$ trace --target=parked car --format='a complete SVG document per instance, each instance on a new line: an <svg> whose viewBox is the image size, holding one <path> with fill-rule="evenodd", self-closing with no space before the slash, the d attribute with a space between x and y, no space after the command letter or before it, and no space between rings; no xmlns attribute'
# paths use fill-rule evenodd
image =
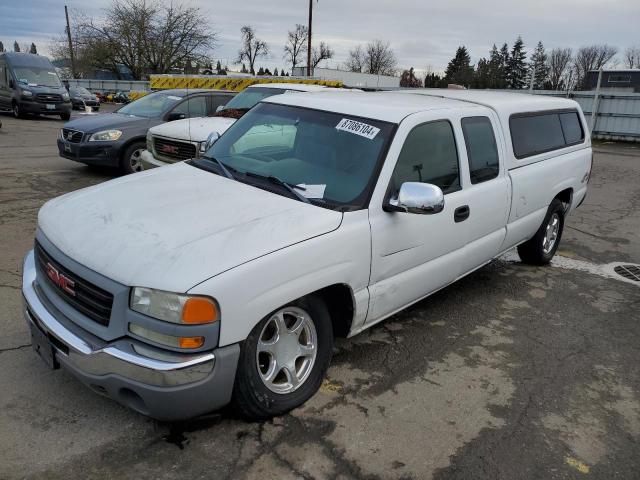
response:
<svg viewBox="0 0 640 480"><path fill-rule="evenodd" d="M107 182L48 201L39 212L35 249L25 257L22 289L34 347L51 367L63 366L88 386L139 412L163 420L185 419L231 403L247 419L261 419L284 413L308 400L319 388L331 359L335 336L352 336L470 273L516 245L522 261L537 265L549 264L561 240L565 218L584 201L591 169L592 150L585 118L576 102L562 98L470 91L460 95L424 90L419 93L321 93L274 96L263 100L226 131L201 158ZM259 132L260 144L250 138Z"/></svg>
<svg viewBox="0 0 640 480"><path fill-rule="evenodd" d="M68 89L73 109L84 110L89 106L93 112L99 111L100 106L100 102L97 96L85 88L83 87L71 87Z"/></svg>
<svg viewBox="0 0 640 480"><path fill-rule="evenodd" d="M0 109L11 110L16 118L22 118L28 114L58 115L64 120L69 120L71 113L71 104L69 95L59 78L55 68L47 57L25 53L5 52L0 54Z"/></svg>
<svg viewBox="0 0 640 480"><path fill-rule="evenodd" d="M227 130L241 116L263 99L288 92L310 92L326 90L327 87L307 84L279 83L272 84L259 84L248 87L232 99L227 105L218 107L218 112L210 118L192 118L152 127L147 135L147 147L141 156L143 169L149 169L192 158L197 158L207 149L207 143L213 141Z"/></svg>
<svg viewBox="0 0 640 480"><path fill-rule="evenodd" d="M131 173L141 170L141 152L145 149L146 143L145 138L149 128L162 123L183 119L194 116L202 116L214 112L218 106L229 101L233 94L228 92L213 90L195 90L177 89L156 92L143 97L122 107L110 114L79 118L65 124L57 141L60 156L72 160L91 165L118 167L125 173Z"/></svg>

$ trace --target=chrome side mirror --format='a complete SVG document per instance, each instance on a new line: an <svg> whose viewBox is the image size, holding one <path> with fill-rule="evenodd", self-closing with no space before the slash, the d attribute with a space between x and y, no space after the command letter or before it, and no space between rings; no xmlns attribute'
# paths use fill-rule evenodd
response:
<svg viewBox="0 0 640 480"><path fill-rule="evenodd" d="M426 183L412 182L404 182L401 186L397 197L390 200L385 211L393 211L427 215L440 213L444 208L445 204L444 193L438 186Z"/></svg>
<svg viewBox="0 0 640 480"><path fill-rule="evenodd" d="M220 134L217 132L212 132L208 137L205 143L205 151L212 147L215 142L220 138Z"/></svg>
<svg viewBox="0 0 640 480"><path fill-rule="evenodd" d="M219 105L216 109L216 113L220 112L221 111L225 108L225 105Z"/></svg>

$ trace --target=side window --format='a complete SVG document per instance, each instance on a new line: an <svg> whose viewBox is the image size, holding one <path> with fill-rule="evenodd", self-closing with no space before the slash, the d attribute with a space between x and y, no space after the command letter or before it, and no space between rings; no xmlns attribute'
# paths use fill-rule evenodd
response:
<svg viewBox="0 0 640 480"><path fill-rule="evenodd" d="M0 61L0 88L4 88L7 86L7 82L6 67L4 61Z"/></svg>
<svg viewBox="0 0 640 480"><path fill-rule="evenodd" d="M567 145L579 143L584 140L584 132L577 112L569 112L559 114L563 131Z"/></svg>
<svg viewBox="0 0 640 480"><path fill-rule="evenodd" d="M224 95L211 95L210 98L211 104L211 108L210 115L212 115L217 112L216 111L218 107L226 105L233 97L232 96Z"/></svg>
<svg viewBox="0 0 640 480"><path fill-rule="evenodd" d="M511 117L510 122L510 127L514 153L518 159L561 148L565 146L565 140L563 134L559 116L556 112L541 114L518 116Z"/></svg>
<svg viewBox="0 0 640 480"><path fill-rule="evenodd" d="M499 159L494 131L489 117L468 117L461 120L470 170L470 175L471 183L475 184L490 180L497 177L499 172Z"/></svg>
<svg viewBox="0 0 640 480"><path fill-rule="evenodd" d="M458 158L454 134L451 124L447 121L436 121L417 126L408 134L398 159L392 178L392 187L397 191L404 182L418 182L429 183L439 186L445 194L453 192L460 189Z"/></svg>
<svg viewBox="0 0 640 480"><path fill-rule="evenodd" d="M173 109L172 113L180 113L184 114L187 118L194 117L202 117L207 116L207 104L205 96L196 96L198 97L193 97L181 103Z"/></svg>

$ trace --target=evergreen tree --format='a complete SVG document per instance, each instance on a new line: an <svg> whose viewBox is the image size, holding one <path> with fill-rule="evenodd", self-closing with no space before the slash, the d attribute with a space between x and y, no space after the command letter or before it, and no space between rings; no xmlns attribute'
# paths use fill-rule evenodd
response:
<svg viewBox="0 0 640 480"><path fill-rule="evenodd" d="M473 68L470 64L470 57L466 47L462 46L458 48L454 57L449 63L445 72L445 79L447 83L468 86L473 82Z"/></svg>
<svg viewBox="0 0 640 480"><path fill-rule="evenodd" d="M265 71L264 71L263 67L260 67L257 73L258 76L262 76L265 75Z"/></svg>
<svg viewBox="0 0 640 480"><path fill-rule="evenodd" d="M277 66L274 70L274 71L273 75L275 76L279 76L279 72Z"/></svg>
<svg viewBox="0 0 640 480"><path fill-rule="evenodd" d="M431 72L425 76L424 85L425 88L446 88L446 83L442 77L436 73Z"/></svg>
<svg viewBox="0 0 640 480"><path fill-rule="evenodd" d="M507 88L507 73L509 61L510 61L509 48L508 44L505 42L502 46L499 53L499 72L498 70L499 76L496 80L497 84L496 88L502 89Z"/></svg>
<svg viewBox="0 0 640 480"><path fill-rule="evenodd" d="M272 74L268 68L267 67L264 71L264 75L268 76L272 76Z"/></svg>
<svg viewBox="0 0 640 480"><path fill-rule="evenodd" d="M0 53L5 51L4 48L4 46L2 42L0 40Z"/></svg>
<svg viewBox="0 0 640 480"><path fill-rule="evenodd" d="M490 63L491 62L484 58L482 58L477 62L476 68L473 79L473 88L479 89L483 89L490 88L491 78Z"/></svg>
<svg viewBox="0 0 640 480"><path fill-rule="evenodd" d="M37 49L35 43L31 43L31 44L29 52L31 54L37 54Z"/></svg>
<svg viewBox="0 0 640 480"><path fill-rule="evenodd" d="M522 38L518 37L512 48L507 64L506 75L507 87L511 89L524 89L527 85L527 76L528 70L526 60L527 57Z"/></svg>
<svg viewBox="0 0 640 480"><path fill-rule="evenodd" d="M503 58L501 53L498 49L495 44L494 44L490 52L488 61L487 62L487 77L486 81L487 83L486 88L495 89L504 88L505 83L504 80L504 71Z"/></svg>
<svg viewBox="0 0 640 480"><path fill-rule="evenodd" d="M17 41L14 41L14 52L21 52L20 47Z"/></svg>
<svg viewBox="0 0 640 480"><path fill-rule="evenodd" d="M540 40L531 58L530 66L529 85L531 81L531 75L534 75L533 84L535 89L544 89L549 75L549 67L547 61L547 55L543 44Z"/></svg>
<svg viewBox="0 0 640 480"><path fill-rule="evenodd" d="M242 62L241 73L249 73L244 62L243 64Z"/></svg>
<svg viewBox="0 0 640 480"><path fill-rule="evenodd" d="M216 70L219 75L222 70L222 66L220 61L218 59L216 66Z"/></svg>

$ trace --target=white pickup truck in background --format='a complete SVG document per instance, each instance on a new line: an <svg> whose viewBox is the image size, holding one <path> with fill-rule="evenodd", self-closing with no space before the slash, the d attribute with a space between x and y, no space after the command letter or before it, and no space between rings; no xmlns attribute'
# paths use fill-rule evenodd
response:
<svg viewBox="0 0 640 480"><path fill-rule="evenodd" d="M230 403L246 418L259 419L281 414L307 401L318 389L330 364L335 336L352 336L446 286L516 246L523 261L543 266L553 258L561 239L565 218L585 199L592 161L591 141L582 111L573 100L508 93L419 89L414 91L366 93L304 93L268 97L249 111L207 150L207 156L107 182L48 201L39 212L35 249L25 258L23 284L25 313L39 352L52 367L63 366L92 388L138 411L162 420L186 419ZM246 140L258 129L260 142Z"/></svg>
<svg viewBox="0 0 640 480"><path fill-rule="evenodd" d="M231 99L227 105L220 107L216 115L212 117L197 117L174 121L151 128L147 134L147 149L141 153L141 161L144 169L149 169L201 156L207 148L247 111L265 98L275 95L294 92L312 92L325 90L327 87L319 85L292 83L267 83L250 86Z"/></svg>

